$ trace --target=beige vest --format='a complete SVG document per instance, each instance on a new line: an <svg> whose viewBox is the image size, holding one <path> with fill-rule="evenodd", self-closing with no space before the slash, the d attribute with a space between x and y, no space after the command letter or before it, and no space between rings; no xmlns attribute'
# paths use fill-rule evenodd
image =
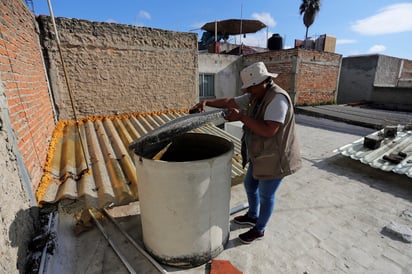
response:
<svg viewBox="0 0 412 274"><path fill-rule="evenodd" d="M300 150L295 130L295 121L293 104L287 92L275 84L272 88L268 89L260 105L252 104L248 111L247 115L255 119L263 120L265 111L268 105L277 94L284 94L289 102L289 109L284 122L280 127L277 133L272 137L263 137L254 133L247 127L243 125L244 134L242 140L242 156L246 156L245 149L245 136L247 135L249 140L248 153L249 159L253 164L253 177L257 179L279 179L296 172L302 165L301 161Z"/></svg>

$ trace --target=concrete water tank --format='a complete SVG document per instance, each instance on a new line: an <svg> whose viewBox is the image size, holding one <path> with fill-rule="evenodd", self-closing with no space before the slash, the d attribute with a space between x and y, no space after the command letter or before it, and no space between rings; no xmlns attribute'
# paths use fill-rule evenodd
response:
<svg viewBox="0 0 412 274"><path fill-rule="evenodd" d="M224 246L229 238L229 225L231 174L231 164L233 152L233 143L221 137L207 134L193 133L186 133L171 140L172 144L160 160L153 160L151 156L134 154L137 173L143 238L145 248L155 259L164 264L181 267L191 267L204 264L224 250Z"/></svg>

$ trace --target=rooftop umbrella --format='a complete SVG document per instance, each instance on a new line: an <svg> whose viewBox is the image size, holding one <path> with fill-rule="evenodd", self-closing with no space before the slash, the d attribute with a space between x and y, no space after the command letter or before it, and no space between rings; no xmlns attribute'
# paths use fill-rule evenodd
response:
<svg viewBox="0 0 412 274"><path fill-rule="evenodd" d="M206 23L200 28L206 31L213 32L218 31L216 32L221 33L224 35L233 35L250 33L254 33L267 26L264 23L258 20L242 19L225 19L227 20L215 21Z"/></svg>

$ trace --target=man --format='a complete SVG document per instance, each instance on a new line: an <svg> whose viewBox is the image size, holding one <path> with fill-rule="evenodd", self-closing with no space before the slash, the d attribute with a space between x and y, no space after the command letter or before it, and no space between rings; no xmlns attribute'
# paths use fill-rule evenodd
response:
<svg viewBox="0 0 412 274"><path fill-rule="evenodd" d="M225 118L229 121L243 121L242 151L243 167L249 163L247 172L244 181L244 185L249 205L248 211L245 215L235 217L234 221L239 224L253 226L250 230L238 236L243 243L250 243L257 239L263 238L265 229L274 209L276 191L284 177L297 171L301 166L301 160L299 146L295 131L295 120L293 104L287 92L273 82L273 78L277 77L277 74L269 73L263 62L257 62L243 69L240 74L242 82L242 90L246 93L237 97L206 100L200 102L192 108L204 111L205 106L229 109Z"/></svg>

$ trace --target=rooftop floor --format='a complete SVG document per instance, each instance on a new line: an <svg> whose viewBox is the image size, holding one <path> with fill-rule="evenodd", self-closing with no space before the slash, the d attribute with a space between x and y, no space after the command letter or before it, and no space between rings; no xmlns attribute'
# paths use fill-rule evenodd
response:
<svg viewBox="0 0 412 274"><path fill-rule="evenodd" d="M387 126L392 126L400 124L412 124L412 112L396 111L386 110L374 108L367 105L356 105L352 106L348 105L320 105L318 106L305 106L297 107L297 112L308 115L330 119L364 127L376 129L381 129Z"/></svg>
<svg viewBox="0 0 412 274"><path fill-rule="evenodd" d="M387 232L384 228L392 222L412 227L412 182L410 177L376 169L333 151L376 130L300 114L297 117L297 131L300 141L304 167L296 173L285 178L277 193L276 207L265 234L265 238L249 245L243 245L236 237L248 229L232 223L233 217L245 211L234 214L230 219L230 237L225 249L214 259L230 261L236 268L244 273L408 273L412 267L412 253L411 244L405 242L398 236ZM128 273L127 269L122 263L96 227L77 235L73 231L76 223L76 219L69 205L59 205L58 242L52 261L48 266L50 273ZM142 241L139 202L134 202L128 205L111 209L110 213L131 236L142 246ZM137 250L127 249L129 260L137 273L158 273L154 266ZM241 183L231 187L231 208L247 202ZM163 265L166 271L176 273L208 273L211 265L205 264L191 269L181 269ZM119 233L114 232L111 237L120 247L124 244Z"/></svg>

